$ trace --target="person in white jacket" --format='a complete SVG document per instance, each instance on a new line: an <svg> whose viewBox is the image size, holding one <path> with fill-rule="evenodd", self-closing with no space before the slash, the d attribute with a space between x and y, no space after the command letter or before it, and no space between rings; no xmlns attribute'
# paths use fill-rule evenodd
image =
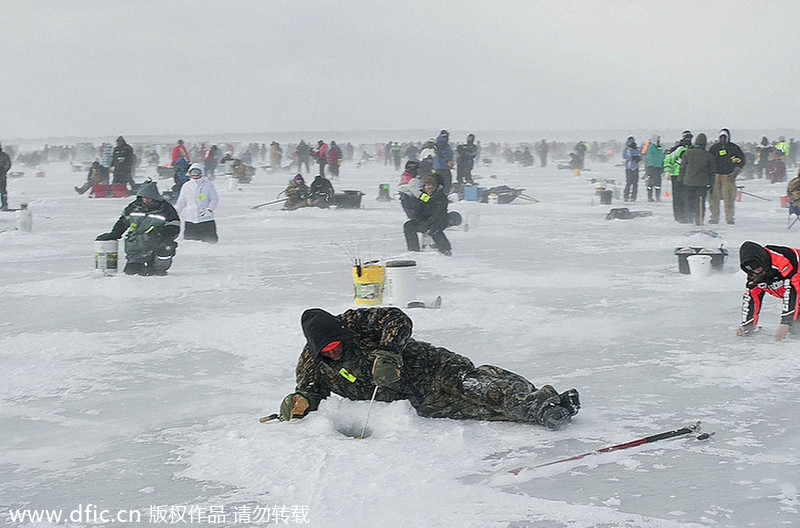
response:
<svg viewBox="0 0 800 528"><path fill-rule="evenodd" d="M217 192L212 182L204 177L204 167L199 163L193 163L188 170L189 179L181 188L175 207L185 221L184 230L184 238L188 240L199 240L211 243L217 243L218 239L214 217L214 211L217 207L219 201Z"/></svg>

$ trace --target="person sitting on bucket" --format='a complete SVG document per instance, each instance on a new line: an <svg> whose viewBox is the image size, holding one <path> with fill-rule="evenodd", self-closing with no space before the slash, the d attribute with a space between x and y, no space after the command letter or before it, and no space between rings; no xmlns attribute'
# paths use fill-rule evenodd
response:
<svg viewBox="0 0 800 528"><path fill-rule="evenodd" d="M307 200L307 205L311 207L328 208L333 203L334 191L333 187L330 181L321 175L317 175L311 184Z"/></svg>
<svg viewBox="0 0 800 528"><path fill-rule="evenodd" d="M283 192L287 199L283 208L285 210L294 210L308 205L306 201L309 193L309 189L305 182L304 178L301 174L297 174L289 183L287 187Z"/></svg>
<svg viewBox="0 0 800 528"><path fill-rule="evenodd" d="M780 341L788 335L791 326L798 316L798 289L800 289L800 275L797 271L800 258L800 249L774 245L762 246L754 242L746 241L741 245L739 253L741 269L747 273L747 287L742 304L742 322L735 334L741 336L749 334L757 329L757 324L763 298L765 292L784 301L780 323L775 332L775 339Z"/></svg>
<svg viewBox="0 0 800 528"><path fill-rule="evenodd" d="M796 177L791 180L787 185L787 195L791 206L798 211L797 214L800 214L800 169L798 169L798 173Z"/></svg>
<svg viewBox="0 0 800 528"><path fill-rule="evenodd" d="M417 232L430 235L439 252L447 256L451 256L451 245L443 230L449 226L447 206L448 208L448 200L441 185L434 175L426 175L422 177L423 191L419 196L418 208L415 217L410 219L404 224L403 228L408 250L418 252L420 248Z"/></svg>
<svg viewBox="0 0 800 528"><path fill-rule="evenodd" d="M95 240L116 240L126 234L125 248L127 260L124 272L129 275L165 275L170 267L177 245L175 241L180 231L180 219L174 207L165 200L158 191L156 183L151 181L141 185L137 193L137 198L126 207L110 232L99 235Z"/></svg>
<svg viewBox="0 0 800 528"><path fill-rule="evenodd" d="M104 167L100 164L99 160L95 160L90 167L87 176L86 182L80 187L74 187L75 191L81 194L83 194L92 187L96 185L108 185L110 176L109 177L108 169Z"/></svg>
<svg viewBox="0 0 800 528"><path fill-rule="evenodd" d="M477 367L467 358L443 348L411 338L413 321L403 312L395 307L373 307L348 310L338 317L318 308L307 309L302 315L301 324L307 342L296 365L296 390L283 399L280 409L280 418L284 421L301 418L318 409L321 402L332 392L350 400L371 400L374 394L376 400L386 402L408 400L420 416L434 418L468 419L523 422L541 425L554 430L568 422L580 409L578 390L570 389L560 395L551 385L545 385L538 389L522 376L495 366L485 365Z"/></svg>

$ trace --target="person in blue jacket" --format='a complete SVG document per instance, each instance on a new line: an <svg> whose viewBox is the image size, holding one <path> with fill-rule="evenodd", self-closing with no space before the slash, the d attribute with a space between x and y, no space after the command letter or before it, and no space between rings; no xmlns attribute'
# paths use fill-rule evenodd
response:
<svg viewBox="0 0 800 528"><path fill-rule="evenodd" d="M625 161L626 184L623 197L625 202L635 202L637 196L639 172L639 164L641 160L641 154L636 144L634 137L630 136L627 140L625 149L623 149L622 156Z"/></svg>
<svg viewBox="0 0 800 528"><path fill-rule="evenodd" d="M442 130L436 140L434 151L433 170L439 176L440 184L442 185L445 195L449 195L452 182L452 175L451 170L454 165L454 155L449 143L449 134L447 130Z"/></svg>

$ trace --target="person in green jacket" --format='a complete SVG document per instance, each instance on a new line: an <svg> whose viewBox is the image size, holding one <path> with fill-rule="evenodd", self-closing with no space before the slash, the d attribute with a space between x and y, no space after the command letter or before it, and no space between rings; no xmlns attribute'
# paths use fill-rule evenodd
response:
<svg viewBox="0 0 800 528"><path fill-rule="evenodd" d="M685 204L685 192L683 184L680 178L680 172L682 157L687 149L691 146L693 136L690 130L685 130L680 141L665 153L663 165L665 171L670 177L672 188L673 212L675 221L682 223L689 223L690 220L686 213Z"/></svg>
<svg viewBox="0 0 800 528"><path fill-rule="evenodd" d="M662 173L663 173L664 152L660 142L660 135L653 135L645 150L642 151L645 156L645 177L648 202L660 202L661 194Z"/></svg>

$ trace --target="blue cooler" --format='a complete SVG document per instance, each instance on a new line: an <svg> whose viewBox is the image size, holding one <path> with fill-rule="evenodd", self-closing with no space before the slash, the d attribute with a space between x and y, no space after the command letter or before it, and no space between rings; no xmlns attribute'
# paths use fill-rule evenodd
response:
<svg viewBox="0 0 800 528"><path fill-rule="evenodd" d="M464 200L469 201L480 201L480 197L484 192L486 188L471 186L465 186L464 189Z"/></svg>

